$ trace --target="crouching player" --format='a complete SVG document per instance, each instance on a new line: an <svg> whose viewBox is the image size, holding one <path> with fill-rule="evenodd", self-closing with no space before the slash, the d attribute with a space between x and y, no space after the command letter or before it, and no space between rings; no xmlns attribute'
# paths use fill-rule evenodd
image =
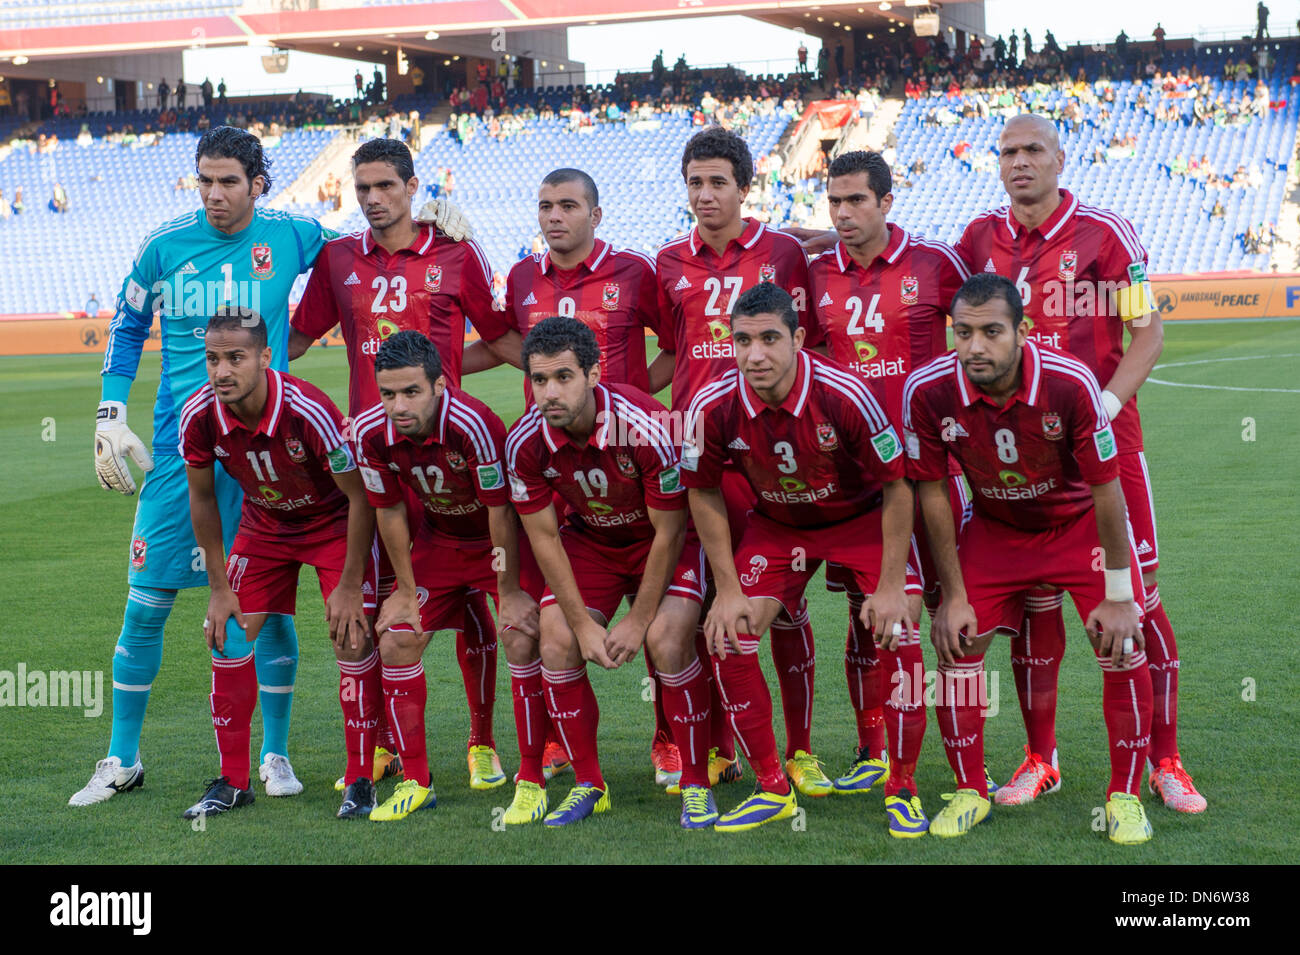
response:
<svg viewBox="0 0 1300 955"><path fill-rule="evenodd" d="M384 601L376 626L382 663L384 704L405 769L405 779L371 817L373 821L396 821L436 803L430 783L425 730L426 680L421 657L435 631L462 628L467 603L482 592L496 597L510 667L522 766L515 799L505 817L507 824L541 819L546 807L541 765L544 728L535 598L521 590L516 518L508 502L503 457L506 428L484 403L447 383L438 349L421 332L405 329L382 342L373 363L381 402L361 413L354 422L361 474L397 579L393 593ZM468 754L471 778L504 778L494 746L471 739ZM402 485L422 501L424 519L413 534L408 523ZM531 689L522 673L532 670Z"/></svg>
<svg viewBox="0 0 1300 955"><path fill-rule="evenodd" d="M374 521L350 447L341 432L341 415L329 398L312 384L268 368L272 359L265 324L255 313L221 309L206 325L205 352L209 382L186 402L181 413L179 451L186 463L192 525L205 560L211 595L203 630L213 661L211 711L221 757L221 773L184 817L219 813L254 802L249 782L250 721L258 693L253 654L255 638L270 614L294 615L300 565L315 566L325 601L326 618L338 662L348 764L340 819L369 814L374 804L371 764L381 693L378 655L374 653L367 616L375 607L363 599L363 583L375 592L373 561ZM214 463L218 460L246 495L241 521L228 559L222 560L221 517L214 489Z"/></svg>
<svg viewBox="0 0 1300 955"><path fill-rule="evenodd" d="M759 780L754 794L717 821L719 831L741 831L793 815L797 803L776 752L771 698L756 656L760 639L782 609L794 610L823 560L833 560L852 573L855 585L866 595L862 617L877 641L895 651L904 625L911 629L906 589L920 595L920 579L906 571L912 524L913 495L905 479L902 447L884 411L863 382L840 366L803 348L804 338L790 294L768 282L741 293L730 315L737 367L698 391L689 406L682 460L683 483L689 488L691 512L713 571L717 595L705 624L719 686L737 740ZM722 490L723 463L729 457L736 462L756 497L753 514L734 556ZM902 791L886 800L891 822L923 835L926 822L913 782L907 778Z"/></svg>
<svg viewBox="0 0 1300 955"><path fill-rule="evenodd" d="M1033 589L1047 584L1068 591L1081 615L1103 674L1103 712L1109 738L1111 770L1106 811L1110 840L1127 844L1146 842L1152 832L1137 794L1151 733L1152 685L1140 629L1142 587L1120 484L1116 444L1096 378L1081 361L1027 339L1021 299L1013 282L994 274L980 273L967 280L954 298L951 312L956 349L912 372L904 389L904 423L909 475L918 481L923 515L944 597L931 631L940 661L936 716L958 787L955 797L932 822L930 832L945 837L962 835L988 815L990 808L983 768L984 652L997 632L1015 634ZM972 489L973 514L957 538L948 499L946 457L956 456Z"/></svg>
<svg viewBox="0 0 1300 955"><path fill-rule="evenodd" d="M663 423L668 412L653 399L630 386L600 383L599 346L592 330L574 318L550 317L537 324L524 340L523 361L536 403L511 429L506 447L512 497L547 585L540 612L542 671L548 712L573 763L577 782L563 802L544 819L547 826L564 826L610 808L609 788L602 775L597 748L598 706L585 667L589 659L611 670L633 659L644 644L655 666L666 713L681 757L682 828L706 828L718 818L708 779L710 701L708 678L696 653L695 632L703 599L705 572L700 546L688 533L685 495L679 483L679 451ZM572 511L561 529L554 504L557 492ZM608 626L624 596L632 600L629 612L615 627Z"/></svg>

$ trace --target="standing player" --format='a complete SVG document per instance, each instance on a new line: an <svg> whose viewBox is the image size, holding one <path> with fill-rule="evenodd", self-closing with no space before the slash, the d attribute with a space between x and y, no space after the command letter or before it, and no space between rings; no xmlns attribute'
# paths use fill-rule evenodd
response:
<svg viewBox="0 0 1300 955"><path fill-rule="evenodd" d="M790 293L809 347L818 345L820 335L807 306L808 271L806 257L797 239L740 214L753 177L753 159L744 139L720 127L710 127L691 137L682 155L682 172L696 228L661 247L656 260L661 322L660 355L651 366L651 378L657 378L659 362L673 361L672 398L674 411L682 415L703 386L734 369L735 352L730 333L729 318L742 290L760 282L771 282ZM773 625L772 652L780 686L787 733L786 765L801 792L811 796L825 796L833 789L811 747L811 715L815 661L813 635L805 604L781 612ZM723 482L733 540L739 541L747 513L754 504L751 490L734 467L730 467ZM724 780L739 778L733 751L721 753Z"/></svg>
<svg viewBox="0 0 1300 955"><path fill-rule="evenodd" d="M272 182L259 140L246 131L223 125L203 134L196 149L196 168L203 208L173 219L145 237L120 293L106 348L95 438L95 470L102 487L131 495L136 486L126 462L128 456L149 473L142 488L131 541L127 605L113 660L113 729L107 757L99 762L88 784L69 799L74 807L96 803L143 784L143 767L137 750L150 691L161 664L163 630L178 590L207 584L189 521L184 463L176 451L180 405L206 382L203 333L207 319L219 304L239 305L260 312L267 324L275 366L282 371L288 331L287 300L296 276L310 268L326 237L318 221L284 212L254 207ZM297 661L297 638L290 618L274 616L258 634L257 672L264 729L260 774L270 795L292 795L302 791L287 759L289 718ZM154 458L126 424L127 399L156 310L161 313L162 374L154 409ZM241 493L235 480L219 473L215 486L224 519L224 542L229 546L237 529Z"/></svg>
<svg viewBox="0 0 1300 955"><path fill-rule="evenodd" d="M1135 395L1161 354L1164 334L1159 313L1153 309L1146 272L1147 254L1130 222L1115 213L1087 205L1057 185L1065 161L1055 126L1043 117L1023 115L1009 119L999 139L1001 178L1011 201L1008 206L982 214L969 224L956 248L972 272L987 271L1013 278L1024 303L1030 340L1066 351L1089 367L1103 387L1102 399L1115 429L1124 494L1136 538L1146 594L1144 628L1155 696L1149 784L1171 809L1192 813L1202 812L1207 804L1182 766L1177 745L1177 687L1179 660L1174 634L1160 599L1156 582L1158 555L1152 495ZM1024 803L1059 787L1055 731L1056 681L1065 640L1059 593L1047 591L1030 599L1022 636L1013 642L1013 668L1028 733L1027 756L1010 783L996 794L1000 804ZM1125 325L1132 336L1127 352L1122 346Z"/></svg>
<svg viewBox="0 0 1300 955"><path fill-rule="evenodd" d="M666 409L631 386L600 384L599 350L594 332L575 319L556 316L539 323L525 339L523 356L536 403L511 429L506 447L512 497L547 585L540 616L542 672L549 715L572 760L577 783L559 807L544 818L548 826L564 826L610 808L609 788L601 772L597 747L598 706L585 668L588 659L611 669L631 660L644 645L655 663L675 741L681 755L682 828L711 826L718 816L709 785L709 684L694 643L704 593L705 566L698 542L688 538L685 496L680 485L678 449L660 421ZM625 596L632 602L628 614L615 626L607 627ZM559 494L570 513L561 529L554 499Z"/></svg>
<svg viewBox="0 0 1300 955"><path fill-rule="evenodd" d="M544 318L554 316L576 318L594 332L600 351L601 379L605 384L628 384L651 395L666 386L671 379L672 360L655 361L656 380L649 380L645 354L645 329L660 335L654 262L643 253L615 248L594 235L603 217L596 184L585 171L563 167L550 172L542 181L538 193L538 224L548 250L526 256L511 269L506 284L506 311L522 337ZM681 763L663 707L662 693L656 684L654 699L656 729L650 750L657 784L667 786L679 783ZM526 403L533 402L531 383L525 382ZM646 655L647 670L654 681L653 661Z"/></svg>
<svg viewBox="0 0 1300 955"><path fill-rule="evenodd" d="M1103 672L1103 709L1109 740L1111 771L1106 809L1110 839L1125 844L1145 842L1152 834L1139 798L1142 764L1151 736L1151 687L1140 626L1142 588L1120 484L1116 442L1095 376L1080 362L1059 350L1029 342L1019 295L1008 278L978 273L965 283L951 306L956 349L910 374L904 390L908 474L918 481L926 527L944 598L931 632L941 662L936 714L948 759L957 777L958 793L931 823L930 832L941 837L961 836L988 815L991 808L983 774L984 653L997 632L1016 633L1028 594L1043 583L1071 592ZM973 514L957 538L948 497L948 454L957 457L972 488Z"/></svg>
<svg viewBox="0 0 1300 955"><path fill-rule="evenodd" d="M496 600L509 666L522 764L515 799L503 818L507 824L539 820L546 812L542 758L545 723L537 635L537 597L521 589L516 517L508 504L503 458L506 428L484 403L447 383L436 347L421 333L405 329L383 341L374 362L382 403L360 414L355 421L356 440L367 497L377 509L378 525L393 565L397 584L377 622L385 704L404 766L405 779L371 817L375 821L395 821L436 803L430 785L425 736L426 679L420 657L435 631L460 628L467 599L474 592L490 592ZM402 490L405 486L422 500L423 519L412 534ZM483 743L470 749L470 762L486 757L495 775L504 777L494 752Z"/></svg>
<svg viewBox="0 0 1300 955"><path fill-rule="evenodd" d="M486 255L474 240L457 242L412 218L411 201L418 188L410 151L402 142L379 138L362 144L352 156L356 194L371 228L331 240L322 250L292 322L289 357L296 358L337 324L342 326L350 366L349 413L353 418L380 402L373 363L380 344L398 330L413 329L426 335L446 358L444 372L450 384L459 387L465 319L478 330L483 340L466 353L468 373L483 367L483 353L499 349L503 355L517 355L520 337L492 307L490 270ZM456 643L471 719L468 760L471 788L493 788L506 780L497 768L492 726L496 681L496 637L484 593L474 590L466 604ZM375 762L380 775L394 775L400 763L389 764L390 729L385 722L378 737L384 748ZM392 586L392 571L387 553L381 559L381 598ZM408 509L413 521L425 508L414 496Z"/></svg>
<svg viewBox="0 0 1300 955"><path fill-rule="evenodd" d="M744 831L792 815L797 805L776 752L770 696L756 656L759 642L781 608L795 608L823 559L845 566L866 598L863 613L874 637L895 651L905 625L911 631L906 590L920 592L919 578L907 579L906 564L911 535L913 496L903 474L902 448L894 428L865 385L838 365L802 347L805 339L791 296L771 283L762 283L741 294L729 319L738 367L700 391L689 405L683 451L683 482L690 490L691 512L713 569L717 595L705 625L720 689L736 737L759 781L753 795L718 820L718 830ZM721 484L727 457L732 457L755 497L754 508L735 553ZM897 796L890 800L890 825L922 835L927 822L913 788L907 799Z"/></svg>
<svg viewBox="0 0 1300 955"><path fill-rule="evenodd" d="M374 595L373 561L374 518L336 407L323 392L306 382L270 369L272 353L261 316L238 309L221 309L208 323L204 341L209 382L188 400L181 411L179 453L186 463L191 518L196 541L205 557L211 593L203 632L213 655L211 712L221 757L221 775L208 784L203 798L183 814L188 818L223 812L254 801L249 784L250 719L255 705L254 642L269 615L294 615L299 571L304 562L316 568L340 672L339 699L343 712L348 763L346 792L338 817L366 816L375 805L370 762L381 697L378 658L371 639L368 617L375 603L362 597L366 582ZM217 460L245 491L243 514L228 559L223 552L221 507L215 489L214 464Z"/></svg>
<svg viewBox="0 0 1300 955"><path fill-rule="evenodd" d="M834 159L828 174L828 203L840 242L810 263L810 296L831 357L863 379L897 430L902 428L902 385L908 373L946 350L946 317L950 300L969 273L951 246L914 236L887 220L892 204L892 179L888 165L876 152L853 151ZM924 667L918 631L903 635L897 652L882 649L879 654L861 619L864 596L845 569L832 563L827 567L827 588L847 591L850 614L845 669L858 730L858 748L849 770L833 782L837 793L863 793L883 778L886 798L899 797L905 811L917 792L912 777L926 728L918 674ZM928 551L919 537L916 541L927 601L937 607L937 582L926 562ZM964 503L964 488L958 468L951 490L958 515ZM920 619L920 596L908 606L912 620ZM910 835L912 826L890 830L898 836ZM885 755L886 724L889 738L889 759Z"/></svg>

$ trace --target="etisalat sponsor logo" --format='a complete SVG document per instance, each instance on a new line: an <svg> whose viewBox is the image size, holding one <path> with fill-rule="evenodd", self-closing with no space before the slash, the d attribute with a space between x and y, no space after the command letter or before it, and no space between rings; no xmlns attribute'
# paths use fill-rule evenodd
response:
<svg viewBox="0 0 1300 955"><path fill-rule="evenodd" d="M85 718L96 718L103 712L103 671L28 671L26 663L18 663L16 670L0 670L0 707L80 707Z"/></svg>
<svg viewBox="0 0 1300 955"><path fill-rule="evenodd" d="M151 931L152 893L147 891L96 892L82 891L79 885L73 884L68 892L57 892L51 895L50 925L61 927L130 927L135 936L149 935Z"/></svg>

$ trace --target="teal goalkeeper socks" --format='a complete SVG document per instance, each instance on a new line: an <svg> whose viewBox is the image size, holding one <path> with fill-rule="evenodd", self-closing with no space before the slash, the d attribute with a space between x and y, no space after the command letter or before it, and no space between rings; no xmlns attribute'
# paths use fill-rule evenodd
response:
<svg viewBox="0 0 1300 955"><path fill-rule="evenodd" d="M292 616L273 614L268 617L259 634L256 643L256 667L264 731L263 743L260 757L263 762L269 752L289 757L289 731L292 701L298 658L298 642Z"/></svg>
<svg viewBox="0 0 1300 955"><path fill-rule="evenodd" d="M152 686L161 666L164 626L175 600L176 591L142 587L130 587L122 628L116 647L113 662L113 699L112 732L108 755L118 757L124 766L133 766L138 752L143 722Z"/></svg>

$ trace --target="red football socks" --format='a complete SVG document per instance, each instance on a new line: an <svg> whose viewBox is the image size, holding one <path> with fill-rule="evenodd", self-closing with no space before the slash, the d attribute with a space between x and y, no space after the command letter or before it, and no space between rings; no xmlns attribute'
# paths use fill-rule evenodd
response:
<svg viewBox="0 0 1300 955"><path fill-rule="evenodd" d="M250 732L251 718L257 699L258 687L253 654L237 659L212 658L213 673L210 700L211 712L220 754L221 772L236 789L247 790L250 785Z"/></svg>
<svg viewBox="0 0 1300 955"><path fill-rule="evenodd" d="M947 757L955 774L957 789L974 789L981 797L988 798L987 785L984 772L983 731L985 699L983 655L968 654L951 664L940 662L937 688L936 715Z"/></svg>
<svg viewBox="0 0 1300 955"><path fill-rule="evenodd" d="M708 764L709 760L710 693L709 680L700 661L697 657L680 673L670 674L659 671L658 676L664 708L672 731L672 738L678 747L682 766L681 786L709 786Z"/></svg>
<svg viewBox="0 0 1300 955"><path fill-rule="evenodd" d="M359 662L337 661L340 672L339 698L344 718L345 744L347 755L347 765L344 776L345 784L350 784L360 778L372 776L375 738L383 697L380 656L376 650L370 656Z"/></svg>
<svg viewBox="0 0 1300 955"><path fill-rule="evenodd" d="M770 628L772 658L776 669L786 730L785 756L789 760L798 749L811 753L811 714L813 701L815 666L815 650L812 631L805 605L801 605L793 621L783 620L779 615Z"/></svg>
<svg viewBox="0 0 1300 955"><path fill-rule="evenodd" d="M890 768L890 775L884 786L884 795L896 795L906 784L915 795L915 784L912 780L924 738L927 720L924 702L924 666L918 627L914 627L908 637L900 639L897 650L877 648L880 660L881 683L884 689Z"/></svg>
<svg viewBox="0 0 1300 955"><path fill-rule="evenodd" d="M427 684L422 661L404 666L382 666L381 671L385 711L394 734L397 751L401 756L405 779L416 781L419 785L427 787L429 783L425 714L427 699Z"/></svg>
<svg viewBox="0 0 1300 955"><path fill-rule="evenodd" d="M509 665L511 677L511 692L520 757L518 780L531 782L544 787L543 757L549 723L543 693L542 667L539 659L524 665Z"/></svg>
<svg viewBox="0 0 1300 955"><path fill-rule="evenodd" d="M600 768L597 746L597 731L600 711L584 665L572 669L553 671L543 667L544 694L549 714L562 744L568 753L578 782L591 784L602 790L606 788Z"/></svg>
<svg viewBox="0 0 1300 955"><path fill-rule="evenodd" d="M486 597L482 591L476 591L468 596L465 608L463 629L457 633L456 641L457 657L465 688L471 723L469 746L483 745L495 748L493 733L493 711L495 702L497 662L497 641L495 625L488 609Z"/></svg>
<svg viewBox="0 0 1300 955"><path fill-rule="evenodd" d="M1103 710L1107 731L1112 775L1107 790L1107 795L1118 791L1140 796L1140 785L1151 737L1152 699L1152 682L1145 652L1135 651L1128 670L1117 670L1112 667L1109 657L1097 658L1103 674Z"/></svg>
<svg viewBox="0 0 1300 955"><path fill-rule="evenodd" d="M884 712L882 702L885 688L882 682L881 660L871 633L860 617L865 596L858 592L848 591L849 623L845 654L845 672L848 686L850 703L855 715L859 748L866 750L872 758L878 758L886 747Z"/></svg>
<svg viewBox="0 0 1300 955"><path fill-rule="evenodd" d="M1172 758L1178 755L1177 728L1177 707L1179 668L1180 662L1174 632L1159 596L1158 589L1153 586L1146 594L1146 611L1143 627L1146 654L1153 688L1153 718L1149 759L1156 766L1164 758Z"/></svg>
<svg viewBox="0 0 1300 955"><path fill-rule="evenodd" d="M763 791L783 794L790 792L782 763L778 758L772 722L772 707L770 694L757 657L759 638L750 634L738 634L743 651L740 655L730 650L725 658L712 657L721 697L726 708L736 741L753 768Z"/></svg>
<svg viewBox="0 0 1300 955"><path fill-rule="evenodd" d="M1061 592L1038 591L1027 597L1021 633L1011 640L1011 664L1030 751L1038 754L1052 766L1057 765L1057 745L1055 725L1059 668L1065 651L1066 634L1061 609L1063 596Z"/></svg>

